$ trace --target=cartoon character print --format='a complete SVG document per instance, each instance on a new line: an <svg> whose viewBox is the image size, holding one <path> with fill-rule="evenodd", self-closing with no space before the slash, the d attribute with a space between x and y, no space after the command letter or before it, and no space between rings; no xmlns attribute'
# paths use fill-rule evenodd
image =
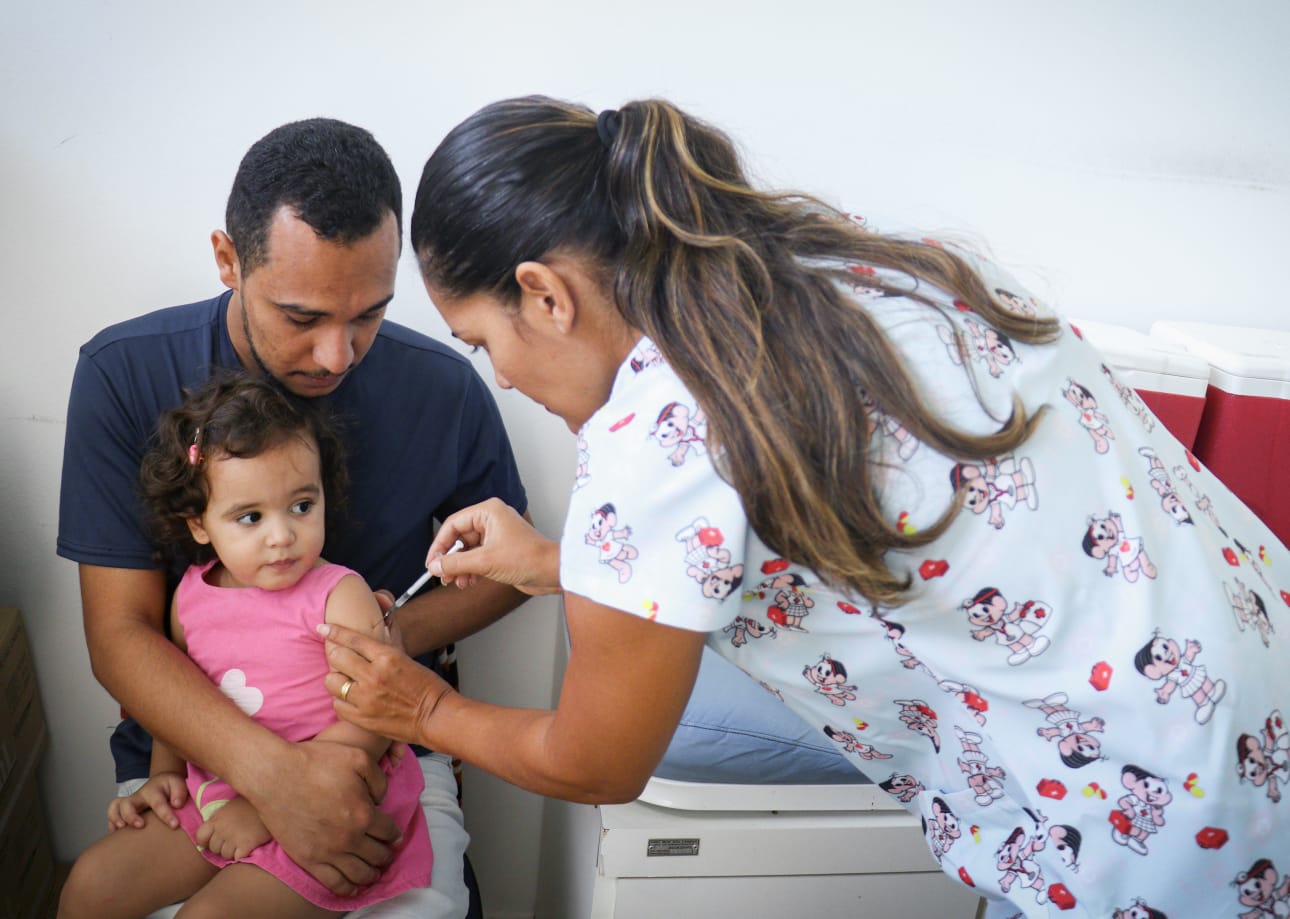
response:
<svg viewBox="0 0 1290 919"><path fill-rule="evenodd" d="M1031 317L1037 316L1037 302L1032 296L1029 302L1022 299L1019 295L1003 288L995 288L994 292L996 297L1004 307L1011 312L1022 316Z"/></svg>
<svg viewBox="0 0 1290 919"><path fill-rule="evenodd" d="M1189 489L1196 501L1195 507L1198 513L1204 513L1219 532L1226 537L1227 533L1214 511L1211 499L1194 484L1187 473L1185 467L1180 464L1172 467L1171 471L1173 479L1180 481Z"/></svg>
<svg viewBox="0 0 1290 919"><path fill-rule="evenodd" d="M968 355L967 346L959 334L949 325L936 324L935 328L938 336L946 348L947 353L952 363L957 366L963 366Z"/></svg>
<svg viewBox="0 0 1290 919"><path fill-rule="evenodd" d="M1273 862L1267 858L1259 858L1245 871L1239 873L1232 883L1238 890L1238 900L1241 905L1252 908L1240 914L1240 919L1285 919L1290 916L1290 873L1281 879Z"/></svg>
<svg viewBox="0 0 1290 919"><path fill-rule="evenodd" d="M1176 691L1180 697L1190 698L1196 706L1195 719L1198 724L1205 724L1211 719L1216 705L1224 696L1227 684L1221 679L1211 681L1204 666L1196 664L1195 660L1202 649L1200 642L1190 639L1185 642L1185 649L1181 649L1174 639L1163 637L1157 632L1135 655L1134 663L1138 671L1150 680L1159 681L1156 694L1157 702L1162 705L1167 704Z"/></svg>
<svg viewBox="0 0 1290 919"><path fill-rule="evenodd" d="M1190 513L1179 496L1169 477L1164 463L1149 446L1139 447L1138 452L1148 460L1151 487L1161 499L1161 509L1179 525L1195 525Z"/></svg>
<svg viewBox="0 0 1290 919"><path fill-rule="evenodd" d="M744 646L750 638L759 639L768 636L773 639L777 638L778 633L774 626L765 626L758 620L751 617L737 616L732 622L723 628L723 633L730 634L730 639L732 646L738 648Z"/></svg>
<svg viewBox="0 0 1290 919"><path fill-rule="evenodd" d="M1048 835L1049 842L1057 853L1062 864L1073 873L1079 873L1079 855L1082 844L1082 835L1078 829L1068 824L1057 824L1050 828Z"/></svg>
<svg viewBox="0 0 1290 919"><path fill-rule="evenodd" d="M773 604L767 608L767 619L784 629L802 632L808 631L802 625L802 620L808 616L815 603L809 595L806 583L802 576L793 572L782 572L765 579L759 585L760 590L768 592L774 591Z"/></svg>
<svg viewBox="0 0 1290 919"><path fill-rule="evenodd" d="M1273 710L1256 734L1242 733L1236 742L1237 774L1243 784L1247 780L1258 789L1266 786L1268 799L1276 804L1282 797L1281 789L1290 781L1290 734L1279 710Z"/></svg>
<svg viewBox="0 0 1290 919"><path fill-rule="evenodd" d="M1275 630L1271 622L1266 605L1260 595L1246 587L1240 579L1236 578L1233 585L1224 584L1228 599L1240 630L1245 631L1247 626L1256 630L1264 646L1270 646L1270 636Z"/></svg>
<svg viewBox="0 0 1290 919"><path fill-rule="evenodd" d="M671 451L667 457L674 467L680 467L692 450L697 456L706 453L705 441L707 429L706 419L701 408L692 409L680 402L669 402L662 408L650 433L664 449Z"/></svg>
<svg viewBox="0 0 1290 919"><path fill-rule="evenodd" d="M1055 692L1041 699L1031 699L1024 702L1025 706L1042 710L1049 726L1036 729L1037 735L1049 741L1056 741L1059 756L1065 765L1073 769L1081 768L1102 759L1100 740L1091 735L1104 732L1105 723L1101 718L1095 717L1082 721L1081 713L1069 709L1067 693Z"/></svg>
<svg viewBox="0 0 1290 919"><path fill-rule="evenodd" d="M891 643L905 669L921 671L936 681L937 687L963 704L978 724L984 726L986 722L985 712L989 710L989 703L974 686L957 681L941 679L906 647L902 640L906 630L902 624L884 618L876 613L872 613L873 618L881 623L887 638Z"/></svg>
<svg viewBox="0 0 1290 919"><path fill-rule="evenodd" d="M974 514L987 516L989 523L998 530L1004 526L1004 508L1012 511L1020 502L1033 511L1039 506L1033 466L1030 459L1025 457L1018 459L1008 456L996 461L989 460L979 463L963 462L955 464L950 471L950 481L955 493L964 492L964 506Z"/></svg>
<svg viewBox="0 0 1290 919"><path fill-rule="evenodd" d="M823 653L817 663L803 667L803 676L816 692L822 695L835 705L843 706L849 701L854 701L857 697L855 693L857 686L847 684L847 672L844 665Z"/></svg>
<svg viewBox="0 0 1290 919"><path fill-rule="evenodd" d="M924 785L912 775L893 773L888 779L878 783L880 788L894 797L903 804L908 804L914 801L920 793L926 790Z"/></svg>
<svg viewBox="0 0 1290 919"><path fill-rule="evenodd" d="M1260 580L1265 588L1269 591L1275 591L1264 574L1262 559L1256 559L1255 555L1235 536L1231 536L1230 538L1235 549L1238 560L1245 562ZM1225 549L1224 554L1230 562L1230 550Z"/></svg>
<svg viewBox="0 0 1290 919"><path fill-rule="evenodd" d="M911 650L904 645L903 640L906 630L905 626L900 623L886 619L874 613L873 618L880 622L884 629L886 637L891 643L901 661L902 667L909 670L920 670L934 677L929 668L918 659Z"/></svg>
<svg viewBox="0 0 1290 919"><path fill-rule="evenodd" d="M630 560L638 557L639 551L626 541L631 535L631 528L627 526L619 527L615 505L607 502L592 512L590 525L583 542L598 549L600 562L611 567L617 572L619 583L625 583L631 578L633 571Z"/></svg>
<svg viewBox="0 0 1290 919"><path fill-rule="evenodd" d="M699 584L705 597L723 601L742 584L743 564L731 564L731 553L723 546L724 538L720 530L710 526L706 518L700 517L694 520L691 525L677 532L674 539L685 544L685 562L687 566L687 574Z"/></svg>
<svg viewBox="0 0 1290 919"><path fill-rule="evenodd" d="M1150 906L1140 898L1135 898L1130 906L1122 909L1116 909L1112 915L1112 919L1168 919L1166 914Z"/></svg>
<svg viewBox="0 0 1290 919"><path fill-rule="evenodd" d="M1036 901L1040 906L1048 902L1044 877L1034 856L1046 847L1047 837L1044 829L1048 818L1024 808L1034 823L1031 831L1018 825L996 850L996 867L1001 873L999 885L1002 892L1008 893L1015 884L1035 890Z"/></svg>
<svg viewBox="0 0 1290 919"><path fill-rule="evenodd" d="M1196 499L1194 507L1198 513L1204 514L1218 531L1235 546L1236 552L1227 546L1222 551L1230 565L1237 566L1240 560L1246 561L1268 591L1272 593L1276 590L1268 580L1263 570L1266 561L1261 551L1257 558L1236 537L1229 533L1219 520L1209 496L1201 491L1191 480L1184 466L1180 464L1172 467L1173 477L1184 484Z"/></svg>
<svg viewBox="0 0 1290 919"><path fill-rule="evenodd" d="M982 737L974 732L967 732L955 724L955 732L961 744L961 754L957 761L961 771L967 776L967 785L975 794L975 800L978 805L986 806L1003 797L1004 793L1001 782L1008 777L1006 771L996 766L990 766L988 756L982 752L980 745L983 741Z"/></svg>
<svg viewBox="0 0 1290 919"><path fill-rule="evenodd" d="M937 796L932 799L930 822L927 817L922 817L922 828L930 850L938 862L942 861L957 839L961 838L962 832L957 818L943 798Z"/></svg>
<svg viewBox="0 0 1290 919"><path fill-rule="evenodd" d="M636 346L629 357L629 364L634 373L638 374L650 367L662 365L663 361L662 355L654 344L647 339L642 339Z"/></svg>
<svg viewBox="0 0 1290 919"><path fill-rule="evenodd" d="M899 296L898 292L886 289L878 278L876 270L872 267L863 265L847 265L848 274L847 282L856 297L862 300L878 299L890 296Z"/></svg>
<svg viewBox="0 0 1290 919"><path fill-rule="evenodd" d="M895 700L895 704L900 706L899 719L909 730L927 737L931 742L935 751L940 752L940 739L938 731L938 718L936 713L925 701L917 699L911 700Z"/></svg>
<svg viewBox="0 0 1290 919"><path fill-rule="evenodd" d="M896 441L896 453L902 461L909 461L918 449L919 441L899 421L884 411L866 390L860 389L861 403L866 413L866 426L870 439L876 430Z"/></svg>
<svg viewBox="0 0 1290 919"><path fill-rule="evenodd" d="M1051 608L1043 602L1030 600L1023 603L1013 603L1010 608L1006 598L996 587L983 587L961 603L959 608L965 611L970 625L974 627L971 634L975 641L984 641L992 637L1011 652L1007 662L1012 666L1017 666L1043 653L1051 645L1048 637L1036 634L1051 618Z"/></svg>
<svg viewBox="0 0 1290 919"><path fill-rule="evenodd" d="M831 740L842 745L845 752L857 755L868 762L877 759L889 759L893 757L889 754L883 754L870 745L861 741L852 732L840 731L825 724L823 731Z"/></svg>
<svg viewBox="0 0 1290 919"><path fill-rule="evenodd" d="M582 431L578 431L577 440L577 464L573 489L575 491L586 485L590 480L589 468L590 458L589 447Z"/></svg>
<svg viewBox="0 0 1290 919"><path fill-rule="evenodd" d="M1007 367L1020 361L1008 336L988 325L980 324L972 319L966 319L965 324L970 334L969 353L978 361L984 364L992 377L999 378Z"/></svg>
<svg viewBox="0 0 1290 919"><path fill-rule="evenodd" d="M1099 454L1106 454L1110 448L1110 441L1116 439L1106 416L1098 410L1098 403L1091 391L1081 384L1068 378L1063 393L1064 398L1075 407L1079 414L1079 423L1088 433L1093 440L1095 452Z"/></svg>
<svg viewBox="0 0 1290 919"><path fill-rule="evenodd" d="M1165 825L1164 808L1173 801L1165 779L1130 763L1121 770L1121 782L1127 793L1117 801L1117 809L1111 813L1111 835L1114 842L1144 856L1148 854L1148 840Z"/></svg>
<svg viewBox="0 0 1290 919"><path fill-rule="evenodd" d="M985 713L989 707L988 701L980 694L977 688L969 684L951 680L942 679L937 681L938 688L952 696L966 707L969 713L981 727L987 723Z"/></svg>
<svg viewBox="0 0 1290 919"><path fill-rule="evenodd" d="M1082 544L1084 552L1091 558L1106 562L1103 572L1107 577L1113 577L1118 571L1128 583L1135 583L1141 575L1153 580L1157 575L1157 570L1147 554L1142 538L1131 538L1125 535L1121 516L1112 510L1106 517L1089 516Z"/></svg>
<svg viewBox="0 0 1290 919"><path fill-rule="evenodd" d="M1124 405L1141 423L1148 434L1153 431L1156 423L1154 417L1133 387L1122 384L1116 377L1108 365L1102 364L1101 369L1115 389Z"/></svg>

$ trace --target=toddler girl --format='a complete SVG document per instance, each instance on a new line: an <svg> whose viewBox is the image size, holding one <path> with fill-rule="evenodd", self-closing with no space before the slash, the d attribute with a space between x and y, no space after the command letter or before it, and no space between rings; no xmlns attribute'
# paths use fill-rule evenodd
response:
<svg viewBox="0 0 1290 919"><path fill-rule="evenodd" d="M219 779L155 741L150 779L136 794L114 800L108 808L109 834L80 855L64 888L59 917L136 917L181 899L187 900L179 915L306 917L337 915L429 883L432 860L430 840L419 800L424 781L414 756L386 757L391 741L336 719L323 680L329 669L316 625L338 622L387 640L381 610L364 580L352 570L324 562L325 513L336 509L346 486L343 453L337 435L316 412L266 380L236 374L218 378L190 393L180 407L162 416L154 443L142 462L142 491L160 546L188 563L171 602L172 638L240 709L290 742L317 739L358 746L379 763L389 780L382 808L394 818L404 837L378 882L349 897L337 896L291 860L271 838L250 803Z"/></svg>

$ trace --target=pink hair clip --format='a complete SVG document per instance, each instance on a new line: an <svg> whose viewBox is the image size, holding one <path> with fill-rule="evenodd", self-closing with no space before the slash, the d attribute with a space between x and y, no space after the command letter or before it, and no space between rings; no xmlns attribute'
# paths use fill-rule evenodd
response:
<svg viewBox="0 0 1290 919"><path fill-rule="evenodd" d="M188 461L191 466L196 466L200 464L202 457L199 447L199 443L201 432L200 426L195 429L193 443L189 446L187 454Z"/></svg>

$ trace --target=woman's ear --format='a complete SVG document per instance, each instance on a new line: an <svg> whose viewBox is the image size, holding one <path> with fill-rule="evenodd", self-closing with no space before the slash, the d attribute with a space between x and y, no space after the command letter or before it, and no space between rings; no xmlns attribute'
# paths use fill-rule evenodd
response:
<svg viewBox="0 0 1290 919"><path fill-rule="evenodd" d="M199 544L205 545L211 542L209 535L202 525L199 517L189 517L185 518L191 534L195 542Z"/></svg>
<svg viewBox="0 0 1290 919"><path fill-rule="evenodd" d="M567 333L573 326L577 312L577 304L571 288L559 271L546 262L527 261L519 264L515 270L515 277L521 292L521 312L531 324L549 324L561 333Z"/></svg>

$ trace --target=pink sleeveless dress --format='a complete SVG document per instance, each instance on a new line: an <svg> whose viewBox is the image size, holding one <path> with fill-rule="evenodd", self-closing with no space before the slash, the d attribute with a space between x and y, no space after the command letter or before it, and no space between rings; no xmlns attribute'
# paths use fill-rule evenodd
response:
<svg viewBox="0 0 1290 919"><path fill-rule="evenodd" d="M312 569L292 588L273 592L255 588L216 588L204 580L214 562L189 568L176 591L178 614L193 661L245 712L289 742L308 740L336 720L331 698L322 683L329 670L317 625L323 622L328 594L351 569L329 564ZM336 896L291 859L274 840L261 846L240 861L260 866L314 904L342 912L387 899L405 890L429 885L433 852L419 798L425 782L415 757L409 754L392 767L385 756L380 764L388 779L388 792L380 808L394 819L403 832L403 843L377 882L349 897ZM176 815L191 838L218 803L238 796L231 786L191 762L186 776L190 799ZM204 850L204 858L222 868L231 862Z"/></svg>

